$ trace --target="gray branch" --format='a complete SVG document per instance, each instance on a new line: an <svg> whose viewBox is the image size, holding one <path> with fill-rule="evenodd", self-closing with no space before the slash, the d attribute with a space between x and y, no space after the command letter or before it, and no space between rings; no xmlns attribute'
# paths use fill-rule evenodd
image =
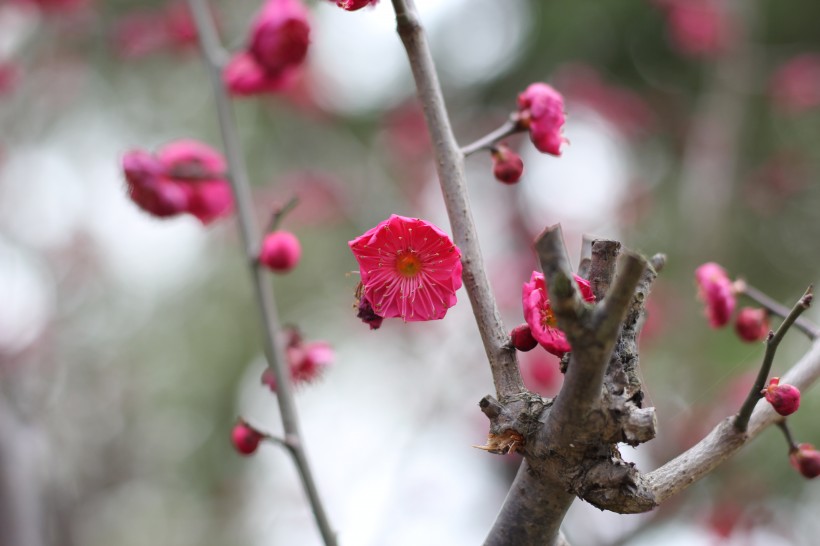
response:
<svg viewBox="0 0 820 546"><path fill-rule="evenodd" d="M229 97L222 81L221 68L222 50L206 0L189 0L199 35L202 52L212 84L221 134L229 169L229 178L236 204L238 221L261 319L264 326L265 355L277 381L277 398L286 441L307 495L319 530L326 545L334 546L337 542L319 495L303 446L290 377L286 365L285 351L279 338L280 326L272 285L266 273L257 260L261 238L253 213L253 202L247 169L241 149Z"/></svg>
<svg viewBox="0 0 820 546"><path fill-rule="evenodd" d="M455 242L462 252L463 282L471 302L473 311L490 365L497 394L502 400L525 390L518 366L515 351L508 346L509 335L503 324L496 302L492 294L486 273L467 191L464 170L464 157L457 143L450 124L437 74L427 40L412 0L392 0L396 16L397 30L406 51L433 144L439 180Z"/></svg>

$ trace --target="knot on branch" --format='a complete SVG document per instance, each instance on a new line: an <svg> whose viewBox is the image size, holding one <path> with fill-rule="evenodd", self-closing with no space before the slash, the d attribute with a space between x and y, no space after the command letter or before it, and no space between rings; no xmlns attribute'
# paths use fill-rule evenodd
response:
<svg viewBox="0 0 820 546"><path fill-rule="evenodd" d="M526 446L537 445L537 436L546 418L545 414L553 401L549 399L545 399L535 393L525 392L509 398L502 404L490 395L485 396L479 403L480 408L490 421L490 427L486 446L474 446L496 454L505 454L511 451L523 451Z"/></svg>
<svg viewBox="0 0 820 546"><path fill-rule="evenodd" d="M643 477L634 466L634 463L624 462L616 448L607 459L598 460L588 467L575 485L574 493L591 504L602 510L608 510L624 514L645 512L655 508L658 504L652 491L644 485Z"/></svg>

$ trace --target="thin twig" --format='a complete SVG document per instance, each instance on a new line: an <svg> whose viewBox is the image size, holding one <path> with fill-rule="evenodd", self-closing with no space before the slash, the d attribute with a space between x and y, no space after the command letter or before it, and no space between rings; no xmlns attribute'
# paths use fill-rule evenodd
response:
<svg viewBox="0 0 820 546"><path fill-rule="evenodd" d="M459 148L452 130L429 46L412 0L392 0L397 22L397 30L406 51L433 144L438 175L455 242L462 252L463 282L471 302L474 314L489 362L498 398L502 400L525 391L514 351L507 346L509 335L504 326L487 277L467 192L464 170L464 156Z"/></svg>
<svg viewBox="0 0 820 546"><path fill-rule="evenodd" d="M276 207L273 211L266 231L271 232L276 231L284 217L297 206L299 202L299 198L294 195L283 205Z"/></svg>
<svg viewBox="0 0 820 546"><path fill-rule="evenodd" d="M298 424L297 412L283 346L278 337L280 326L272 286L266 274L257 261L260 237L253 214L253 204L247 170L241 149L229 98L221 78L220 55L221 48L214 24L206 0L188 0L196 23L203 55L212 82L219 124L230 173L229 178L236 203L238 221L262 321L264 325L264 344L269 366L273 372L277 382L277 397L286 443L289 447L308 498L319 530L326 546L335 546L337 542L319 496L305 453Z"/></svg>
<svg viewBox="0 0 820 546"><path fill-rule="evenodd" d="M490 150L494 145L504 138L517 133L525 131L525 129L521 128L517 122L511 118L498 128L481 138L461 148L461 153L466 157L484 149Z"/></svg>
<svg viewBox="0 0 820 546"><path fill-rule="evenodd" d="M789 454L796 452L799 448L797 444L794 440L793 436L785 418L777 423L777 426L780 428L784 435L789 448Z"/></svg>
<svg viewBox="0 0 820 546"><path fill-rule="evenodd" d="M746 296L773 314L783 318L787 317L791 309L779 303L758 289L749 285L744 279L740 279L734 282L734 288L737 293ZM798 329L806 335L813 341L820 336L820 328L812 322L804 317L800 317L794 322L794 327Z"/></svg>
<svg viewBox="0 0 820 546"><path fill-rule="evenodd" d="M804 294L783 321L775 333L769 332L766 342L766 349L763 361L757 377L734 422L735 428L741 432L745 432L754 407L762 396L761 392L764 388L767 379L770 373L774 357L779 344L789 329L797 319L810 305L813 297L812 292L812 286L809 286Z"/></svg>
<svg viewBox="0 0 820 546"><path fill-rule="evenodd" d="M751 441L767 427L782 420L782 416L776 413L770 404L757 404L754 410L745 433L740 432L732 426L733 417L722 421L709 435L687 451L655 470L644 475L643 485L651 489L658 504L685 489L709 473ZM783 382L792 385L805 392L820 378L820 341L815 341L811 348L782 378Z"/></svg>

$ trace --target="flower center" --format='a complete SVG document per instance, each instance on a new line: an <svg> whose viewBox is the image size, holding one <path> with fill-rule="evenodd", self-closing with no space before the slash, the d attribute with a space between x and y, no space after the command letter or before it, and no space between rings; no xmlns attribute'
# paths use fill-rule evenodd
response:
<svg viewBox="0 0 820 546"><path fill-rule="evenodd" d="M557 328L557 321L552 311L551 307L547 306L547 307L541 309L541 315L542 323L544 327Z"/></svg>
<svg viewBox="0 0 820 546"><path fill-rule="evenodd" d="M399 273L405 277L415 277L421 270L421 261L414 252L410 251L397 257L396 268Z"/></svg>

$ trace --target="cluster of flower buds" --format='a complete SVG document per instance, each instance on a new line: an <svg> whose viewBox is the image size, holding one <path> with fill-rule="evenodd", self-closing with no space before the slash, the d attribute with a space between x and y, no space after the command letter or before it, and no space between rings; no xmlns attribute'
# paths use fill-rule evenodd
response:
<svg viewBox="0 0 820 546"><path fill-rule="evenodd" d="M760 392L772 406L775 411L780 415L787 416L797 411L800 403L800 391L794 386L787 384L780 384L780 379L774 376L770 381L768 386Z"/></svg>
<svg viewBox="0 0 820 546"><path fill-rule="evenodd" d="M232 193L226 178L226 163L221 154L201 142L190 140L181 140L167 144L154 154L141 150L132 151L125 154L122 163L129 195L136 204L152 215L163 218L188 213L199 219L205 225L231 212L233 205Z"/></svg>
<svg viewBox="0 0 820 546"><path fill-rule="evenodd" d="M182 51L191 49L197 44L198 32L190 10L186 2L178 0L160 9L141 10L125 14L113 26L113 41L114 49L120 57L127 59L135 59L165 51Z"/></svg>
<svg viewBox="0 0 820 546"><path fill-rule="evenodd" d="M706 304L705 312L711 328L720 328L727 325L731 321L737 304L736 293L736 285L729 277L724 268L713 262L708 262L698 267L695 272L695 277L698 288L698 296ZM735 330L740 339L747 342L757 342L766 338L770 330L769 315L767 310L760 308L744 307L737 314L735 318Z"/></svg>
<svg viewBox="0 0 820 546"><path fill-rule="evenodd" d="M247 48L233 56L223 71L223 79L228 89L233 95L248 96L284 90L296 79L296 70L304 61L307 55L310 38L310 28L307 8L298 0L267 0L253 21Z"/></svg>

